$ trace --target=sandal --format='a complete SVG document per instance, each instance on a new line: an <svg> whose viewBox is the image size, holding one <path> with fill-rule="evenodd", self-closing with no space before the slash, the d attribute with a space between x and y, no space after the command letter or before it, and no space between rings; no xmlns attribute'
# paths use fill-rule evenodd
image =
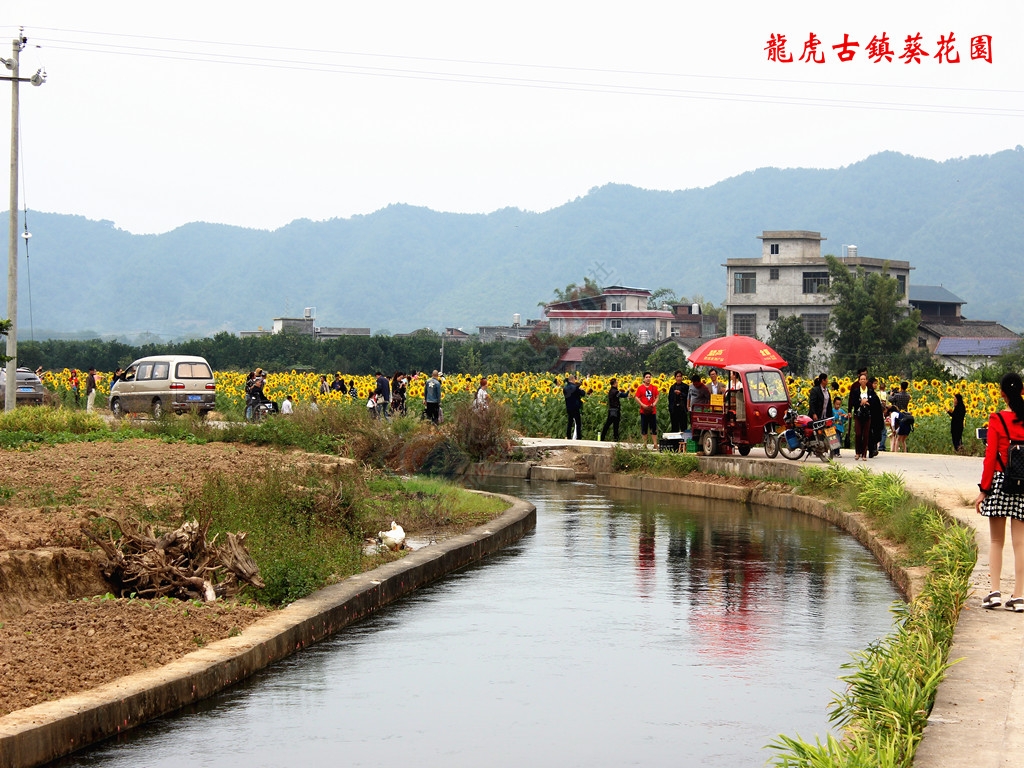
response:
<svg viewBox="0 0 1024 768"><path fill-rule="evenodd" d="M1017 597L1011 596L1005 603L1005 609L1020 613L1024 613L1024 597Z"/></svg>
<svg viewBox="0 0 1024 768"><path fill-rule="evenodd" d="M992 591L982 601L982 608L991 609L997 608L1002 605L1001 594L999 591ZM1021 605L1021 610L1024 611L1024 599L1017 598ZM1008 610L1016 610L1013 608L1009 608L1009 601L1008 604Z"/></svg>

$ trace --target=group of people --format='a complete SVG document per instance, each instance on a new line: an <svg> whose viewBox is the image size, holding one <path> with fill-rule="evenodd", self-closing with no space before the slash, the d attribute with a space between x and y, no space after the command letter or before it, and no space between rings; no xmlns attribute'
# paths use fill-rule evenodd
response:
<svg viewBox="0 0 1024 768"><path fill-rule="evenodd" d="M350 379L347 385L340 372L334 374L333 381L329 382L326 375L321 375L318 388L320 395L327 395L332 392L337 392L343 395L348 395L353 399L358 398L358 392L356 388L355 381Z"/></svg>
<svg viewBox="0 0 1024 768"><path fill-rule="evenodd" d="M401 416L407 414L407 402L408 388L411 382L422 377L427 379L424 383L424 410L423 417L436 424L440 424L441 416L442 379L438 371L434 370L428 378L425 373L407 374L397 370L390 379L380 371L374 372L375 384L373 391L369 393L366 405L367 409L375 418L387 419L394 415Z"/></svg>
<svg viewBox="0 0 1024 768"><path fill-rule="evenodd" d="M623 398L635 400L639 408L641 436L645 447L651 442L658 446L657 407L661 394L657 385L653 383L651 372L644 370L641 383L633 393L619 389L617 378L612 378L608 384L606 420L600 432L599 440L605 441L610 430L614 441L619 440ZM681 433L688 429L689 414L694 406L708 404L712 395L725 394L727 390L740 388L739 377L734 374L727 384L716 369L711 369L707 385L700 373L694 373L687 384L682 370L675 370L667 395L667 402L670 420L670 431ZM566 439L582 439L582 403L587 394L582 388L575 373L569 373L562 389L567 414Z"/></svg>
<svg viewBox="0 0 1024 768"><path fill-rule="evenodd" d="M835 382L830 387L827 373L823 373L816 377L808 398L808 416L816 420L832 418L843 446L849 449L852 437L855 449L855 460L866 460L885 450L888 442L894 452L907 452L906 441L913 428L914 418L910 411L909 382L901 382L899 390L887 396L877 391L877 378L868 375L867 368L858 370L858 379L850 388L846 408L837 392L839 387Z"/></svg>

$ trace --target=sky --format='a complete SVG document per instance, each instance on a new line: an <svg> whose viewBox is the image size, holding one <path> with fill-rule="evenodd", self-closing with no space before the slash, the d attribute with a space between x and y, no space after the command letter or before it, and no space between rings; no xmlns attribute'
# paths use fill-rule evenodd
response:
<svg viewBox="0 0 1024 768"><path fill-rule="evenodd" d="M760 167L839 168L886 149L937 160L998 152L1024 143L1024 4L1016 0L823 3L819 1L700 3L682 0L568 1L331 0L179 2L53 0L18 4L3 0L1 56L8 57L20 24L28 41L20 57L23 78L45 67L44 86L21 85L20 207L107 220L132 233L161 233L195 220L273 230L297 219L345 218L401 202L448 212L488 212L507 207L543 212L610 182L661 190L700 188ZM991 35L991 62L971 58L971 38ZM887 36L893 62L869 58L869 41ZM919 35L924 55L919 62L903 63L906 37ZM825 63L799 60L813 33ZM835 49L844 40L860 43L851 61L841 62ZM787 40L778 56L792 62L771 61L768 40ZM0 118L0 142L10 147L10 122ZM934 57L951 34L956 40L941 60Z"/></svg>

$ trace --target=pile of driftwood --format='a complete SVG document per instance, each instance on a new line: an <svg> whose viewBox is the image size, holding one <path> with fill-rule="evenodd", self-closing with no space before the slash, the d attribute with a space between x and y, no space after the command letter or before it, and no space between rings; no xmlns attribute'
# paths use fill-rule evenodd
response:
<svg viewBox="0 0 1024 768"><path fill-rule="evenodd" d="M189 521L175 530L158 536L150 525L143 528L135 522L114 516L106 516L120 530L120 536L115 536L112 529L106 538L98 534L86 523L81 526L83 532L103 550L107 559L104 569L105 576L119 588L121 596L136 596L142 598L170 596L182 599L214 600L235 595L247 584L260 588L264 586L257 567L244 544L246 533L227 533L223 543L217 543L217 536L211 541L206 541L210 522Z"/></svg>

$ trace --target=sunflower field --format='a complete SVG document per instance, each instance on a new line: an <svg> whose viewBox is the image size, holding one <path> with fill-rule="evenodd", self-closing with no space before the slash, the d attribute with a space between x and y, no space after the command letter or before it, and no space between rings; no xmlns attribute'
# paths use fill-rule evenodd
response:
<svg viewBox="0 0 1024 768"><path fill-rule="evenodd" d="M952 453L949 413L956 393L962 394L968 412L963 440L966 453L982 453L982 444L974 438L975 428L987 425L988 415L1004 407L998 384L962 381L912 380L910 410L915 418L915 428L907 443L911 452ZM563 375L528 373L504 373L487 376L490 395L508 405L513 415L514 427L525 436L564 437L566 417L561 387L565 380ZM294 371L268 374L265 390L267 397L280 403L289 393L299 408L316 396L321 407L357 402L363 405L376 383L372 376L343 375L345 382L355 381L357 396L335 392L319 394L319 374ZM615 376L586 376L579 381L586 394L582 412L584 439L597 439L606 417L608 389L612 378L617 378L619 389L632 394L641 383L641 377L634 373ZM224 371L215 373L218 412L239 416L244 408L245 372ZM71 370L44 372L42 381L57 402L68 407L84 407L85 372L79 372L80 396L77 404L71 388ZM475 393L481 377L454 373L444 378L443 397L467 398ZM639 412L635 400L623 398L619 439L639 439ZM790 395L796 409L806 412L808 394L814 383L809 379L788 378ZM658 408L659 433L670 427L665 395L673 379L669 374L659 374L651 379L663 395ZM409 413L422 413L425 377L412 379L407 392ZM105 409L111 373L100 373L96 408ZM853 378L834 379L837 394L846 402ZM891 377L878 380L879 393L898 390L899 379Z"/></svg>

